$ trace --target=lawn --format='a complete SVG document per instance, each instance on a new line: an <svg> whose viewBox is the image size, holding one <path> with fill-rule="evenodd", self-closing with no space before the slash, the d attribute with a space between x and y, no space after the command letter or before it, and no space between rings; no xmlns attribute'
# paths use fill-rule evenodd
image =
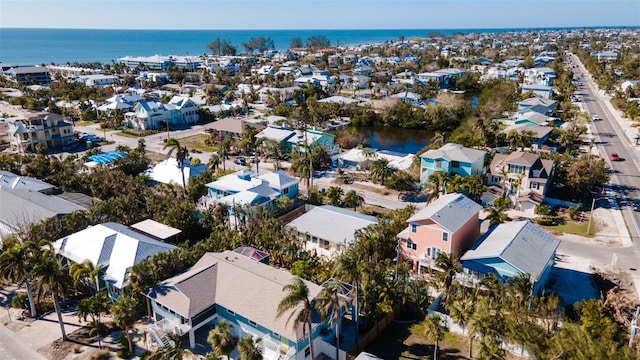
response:
<svg viewBox="0 0 640 360"><path fill-rule="evenodd" d="M564 224L552 226L544 226L545 229L552 232L557 232L573 234L585 237L592 237L595 232L597 231L595 221L592 225L590 231L592 235L587 235L588 221L578 222L567 221Z"/></svg>
<svg viewBox="0 0 640 360"><path fill-rule="evenodd" d="M181 145L187 147L209 152L215 152L219 149L215 146L209 146L204 143L208 135L202 134L197 134L191 136L179 139Z"/></svg>
<svg viewBox="0 0 640 360"><path fill-rule="evenodd" d="M118 133L114 133L118 136L126 137L131 138L139 138L141 137L133 134L120 132L116 132Z"/></svg>

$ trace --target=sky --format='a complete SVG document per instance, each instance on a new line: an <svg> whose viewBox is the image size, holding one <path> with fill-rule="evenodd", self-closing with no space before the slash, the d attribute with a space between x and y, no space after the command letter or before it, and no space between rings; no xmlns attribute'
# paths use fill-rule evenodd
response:
<svg viewBox="0 0 640 360"><path fill-rule="evenodd" d="M99 29L193 29L197 30L282 29L455 29L625 26L640 26L640 0L289 0L0 0L0 28L76 28Z"/></svg>

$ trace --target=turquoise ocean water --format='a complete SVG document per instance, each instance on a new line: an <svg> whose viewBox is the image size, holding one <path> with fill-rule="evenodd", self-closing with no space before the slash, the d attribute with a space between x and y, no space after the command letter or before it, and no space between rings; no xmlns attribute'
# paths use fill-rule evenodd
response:
<svg viewBox="0 0 640 360"><path fill-rule="evenodd" d="M402 34L406 39L414 36L425 37L430 31L438 31L446 35L458 33L499 32L512 31L508 29L458 29L436 30L423 29L373 30L95 30L73 29L34 29L0 28L0 63L8 63L13 65L62 64L69 62L93 62L110 63L120 57L126 56L177 55L199 55L207 52L206 45L217 37L230 40L242 52L241 43L247 41L252 37L264 36L272 38L276 49L281 50L287 49L291 38L299 37L305 42L308 37L314 35L325 35L333 45L353 45L367 43L376 43L398 39Z"/></svg>

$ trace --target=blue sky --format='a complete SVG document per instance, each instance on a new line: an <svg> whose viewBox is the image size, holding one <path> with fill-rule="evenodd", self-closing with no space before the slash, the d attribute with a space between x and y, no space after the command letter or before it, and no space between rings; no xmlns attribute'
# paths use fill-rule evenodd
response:
<svg viewBox="0 0 640 360"><path fill-rule="evenodd" d="M124 29L412 29L505 28L573 27L592 26L640 26L640 0L409 0L190 0L0 0L0 27Z"/></svg>

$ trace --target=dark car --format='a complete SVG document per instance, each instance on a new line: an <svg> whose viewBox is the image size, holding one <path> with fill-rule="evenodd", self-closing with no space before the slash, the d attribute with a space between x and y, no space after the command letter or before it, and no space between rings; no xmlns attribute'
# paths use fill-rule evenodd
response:
<svg viewBox="0 0 640 360"><path fill-rule="evenodd" d="M640 211L640 199L636 199L634 200L632 205L634 210L636 211Z"/></svg>
<svg viewBox="0 0 640 360"><path fill-rule="evenodd" d="M241 157L234 159L234 163L240 165L245 165L246 163L245 159Z"/></svg>

